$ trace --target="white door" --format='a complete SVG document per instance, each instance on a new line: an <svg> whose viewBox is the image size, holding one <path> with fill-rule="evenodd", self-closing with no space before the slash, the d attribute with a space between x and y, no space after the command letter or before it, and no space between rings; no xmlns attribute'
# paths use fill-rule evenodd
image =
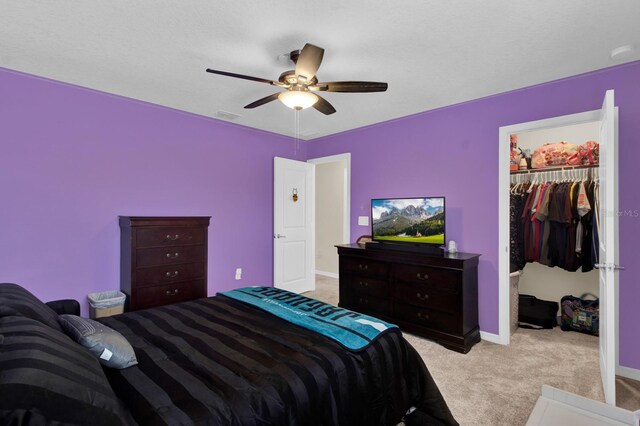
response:
<svg viewBox="0 0 640 426"><path fill-rule="evenodd" d="M315 249L314 232L315 168L314 164L275 157L274 162L274 286L279 288L298 293L315 290Z"/></svg>
<svg viewBox="0 0 640 426"><path fill-rule="evenodd" d="M615 299L618 277L617 262L618 258L617 241L618 230L617 175L617 136L614 103L614 90L608 90L605 95L600 118L600 158L599 173L600 185L599 194L600 206L597 218L599 225L599 261L598 265L600 281L599 287L600 301L600 367L606 402L610 404L615 404L615 373L617 344L615 327L617 314L615 307Z"/></svg>

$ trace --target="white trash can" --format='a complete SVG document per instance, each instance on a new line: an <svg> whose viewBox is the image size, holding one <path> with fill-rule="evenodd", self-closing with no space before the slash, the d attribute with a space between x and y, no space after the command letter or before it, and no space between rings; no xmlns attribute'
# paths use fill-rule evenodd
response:
<svg viewBox="0 0 640 426"><path fill-rule="evenodd" d="M90 316L92 319L114 315L123 313L126 296L123 292L115 290L111 291L107 291L91 293L87 296L89 301L90 309Z"/></svg>

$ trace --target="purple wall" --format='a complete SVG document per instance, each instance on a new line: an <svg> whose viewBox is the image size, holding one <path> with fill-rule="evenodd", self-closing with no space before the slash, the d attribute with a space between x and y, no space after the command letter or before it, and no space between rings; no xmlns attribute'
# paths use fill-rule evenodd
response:
<svg viewBox="0 0 640 426"><path fill-rule="evenodd" d="M272 180L274 156L294 158L294 143L292 139L182 112L0 69L0 185L1 207L0 282L14 282L23 285L42 299L75 298L84 302L83 312L87 314L86 293L119 288L119 236L118 215L212 215L209 233L209 294L243 285L272 284ZM243 267L243 280L234 281L235 267ZM296 157L305 159L304 143Z"/></svg>
<svg viewBox="0 0 640 426"><path fill-rule="evenodd" d="M620 273L620 363L640 370L640 322L633 317L640 290L636 278L640 270L634 259L640 237L639 173L635 163L640 156L640 130L640 62L630 64L432 111L302 144L296 156L292 139L165 108L0 69L0 182L2 238L0 246L0 281L20 283L45 300L68 297L84 301L88 292L119 288L119 242L118 215L210 215L209 294L240 285L272 283L272 157L277 156L302 160L345 152L352 152L352 203L351 234L354 240L369 229L357 226L357 215L368 215L370 197L446 195L448 212L448 238L457 240L461 250L482 253L480 269L480 319L482 331L498 333L497 243L498 127L600 108L605 89L615 89L619 116L620 171L620 261L627 269ZM243 267L243 281L233 280L235 267Z"/></svg>
<svg viewBox="0 0 640 426"><path fill-rule="evenodd" d="M592 110L600 109L606 89L615 89L616 104L619 108L619 180L620 234L620 263L626 267L620 274L620 364L640 370L640 321L636 321L635 314L640 296L640 265L635 261L640 245L640 192L639 188L640 172L637 162L640 157L640 61L621 66L423 113L315 140L308 145L308 158L316 158L350 151L352 157L351 230L352 239L369 232L368 228L357 226L357 215L369 215L370 198L430 195L443 195L447 197L447 237L458 242L460 251L482 253L479 274L480 327L484 331L498 334L498 130L502 126Z"/></svg>

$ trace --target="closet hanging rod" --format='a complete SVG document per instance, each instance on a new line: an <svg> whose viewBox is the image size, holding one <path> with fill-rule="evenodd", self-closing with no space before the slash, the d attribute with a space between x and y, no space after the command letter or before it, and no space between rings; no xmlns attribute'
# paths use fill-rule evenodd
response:
<svg viewBox="0 0 640 426"><path fill-rule="evenodd" d="M570 166L552 167L548 167L539 169L515 170L510 172L511 175L522 174L527 174L554 171L572 170L579 169L593 169L598 167L598 163L593 165L584 165Z"/></svg>

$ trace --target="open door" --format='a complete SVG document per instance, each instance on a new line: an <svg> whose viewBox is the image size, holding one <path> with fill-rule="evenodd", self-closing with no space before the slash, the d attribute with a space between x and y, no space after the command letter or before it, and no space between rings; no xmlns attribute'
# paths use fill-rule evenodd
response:
<svg viewBox="0 0 640 426"><path fill-rule="evenodd" d="M572 125L582 123L597 123L599 127L599 205L592 206L598 226L598 237L597 241L599 257L596 267L599 271L599 296L600 316L599 357L602 383L606 402L611 405L615 405L615 375L618 346L617 337L617 288L619 271L623 268L618 265L618 192L617 111L614 105L614 91L606 91L602 109L532 122L500 127L500 167L499 220L501 224L499 238L501 250L499 254L500 288L500 312L499 335L495 342L505 344L509 344L509 323L510 319L509 300L509 200L508 195L509 173L508 163L509 155L509 135L514 133ZM567 399L563 397L562 401L571 405L571 398ZM550 397L554 399L554 392Z"/></svg>
<svg viewBox="0 0 640 426"><path fill-rule="evenodd" d="M599 174L600 180L599 193L600 204L596 218L598 222L599 240L599 263L595 265L599 269L600 317L600 367L606 403L615 405L615 373L617 344L615 327L617 315L615 308L615 300L618 277L618 230L617 137L613 90L608 90L605 95L600 118L600 155Z"/></svg>
<svg viewBox="0 0 640 426"><path fill-rule="evenodd" d="M297 293L315 290L315 229L314 211L315 168L314 164L275 157L274 162L274 286Z"/></svg>

